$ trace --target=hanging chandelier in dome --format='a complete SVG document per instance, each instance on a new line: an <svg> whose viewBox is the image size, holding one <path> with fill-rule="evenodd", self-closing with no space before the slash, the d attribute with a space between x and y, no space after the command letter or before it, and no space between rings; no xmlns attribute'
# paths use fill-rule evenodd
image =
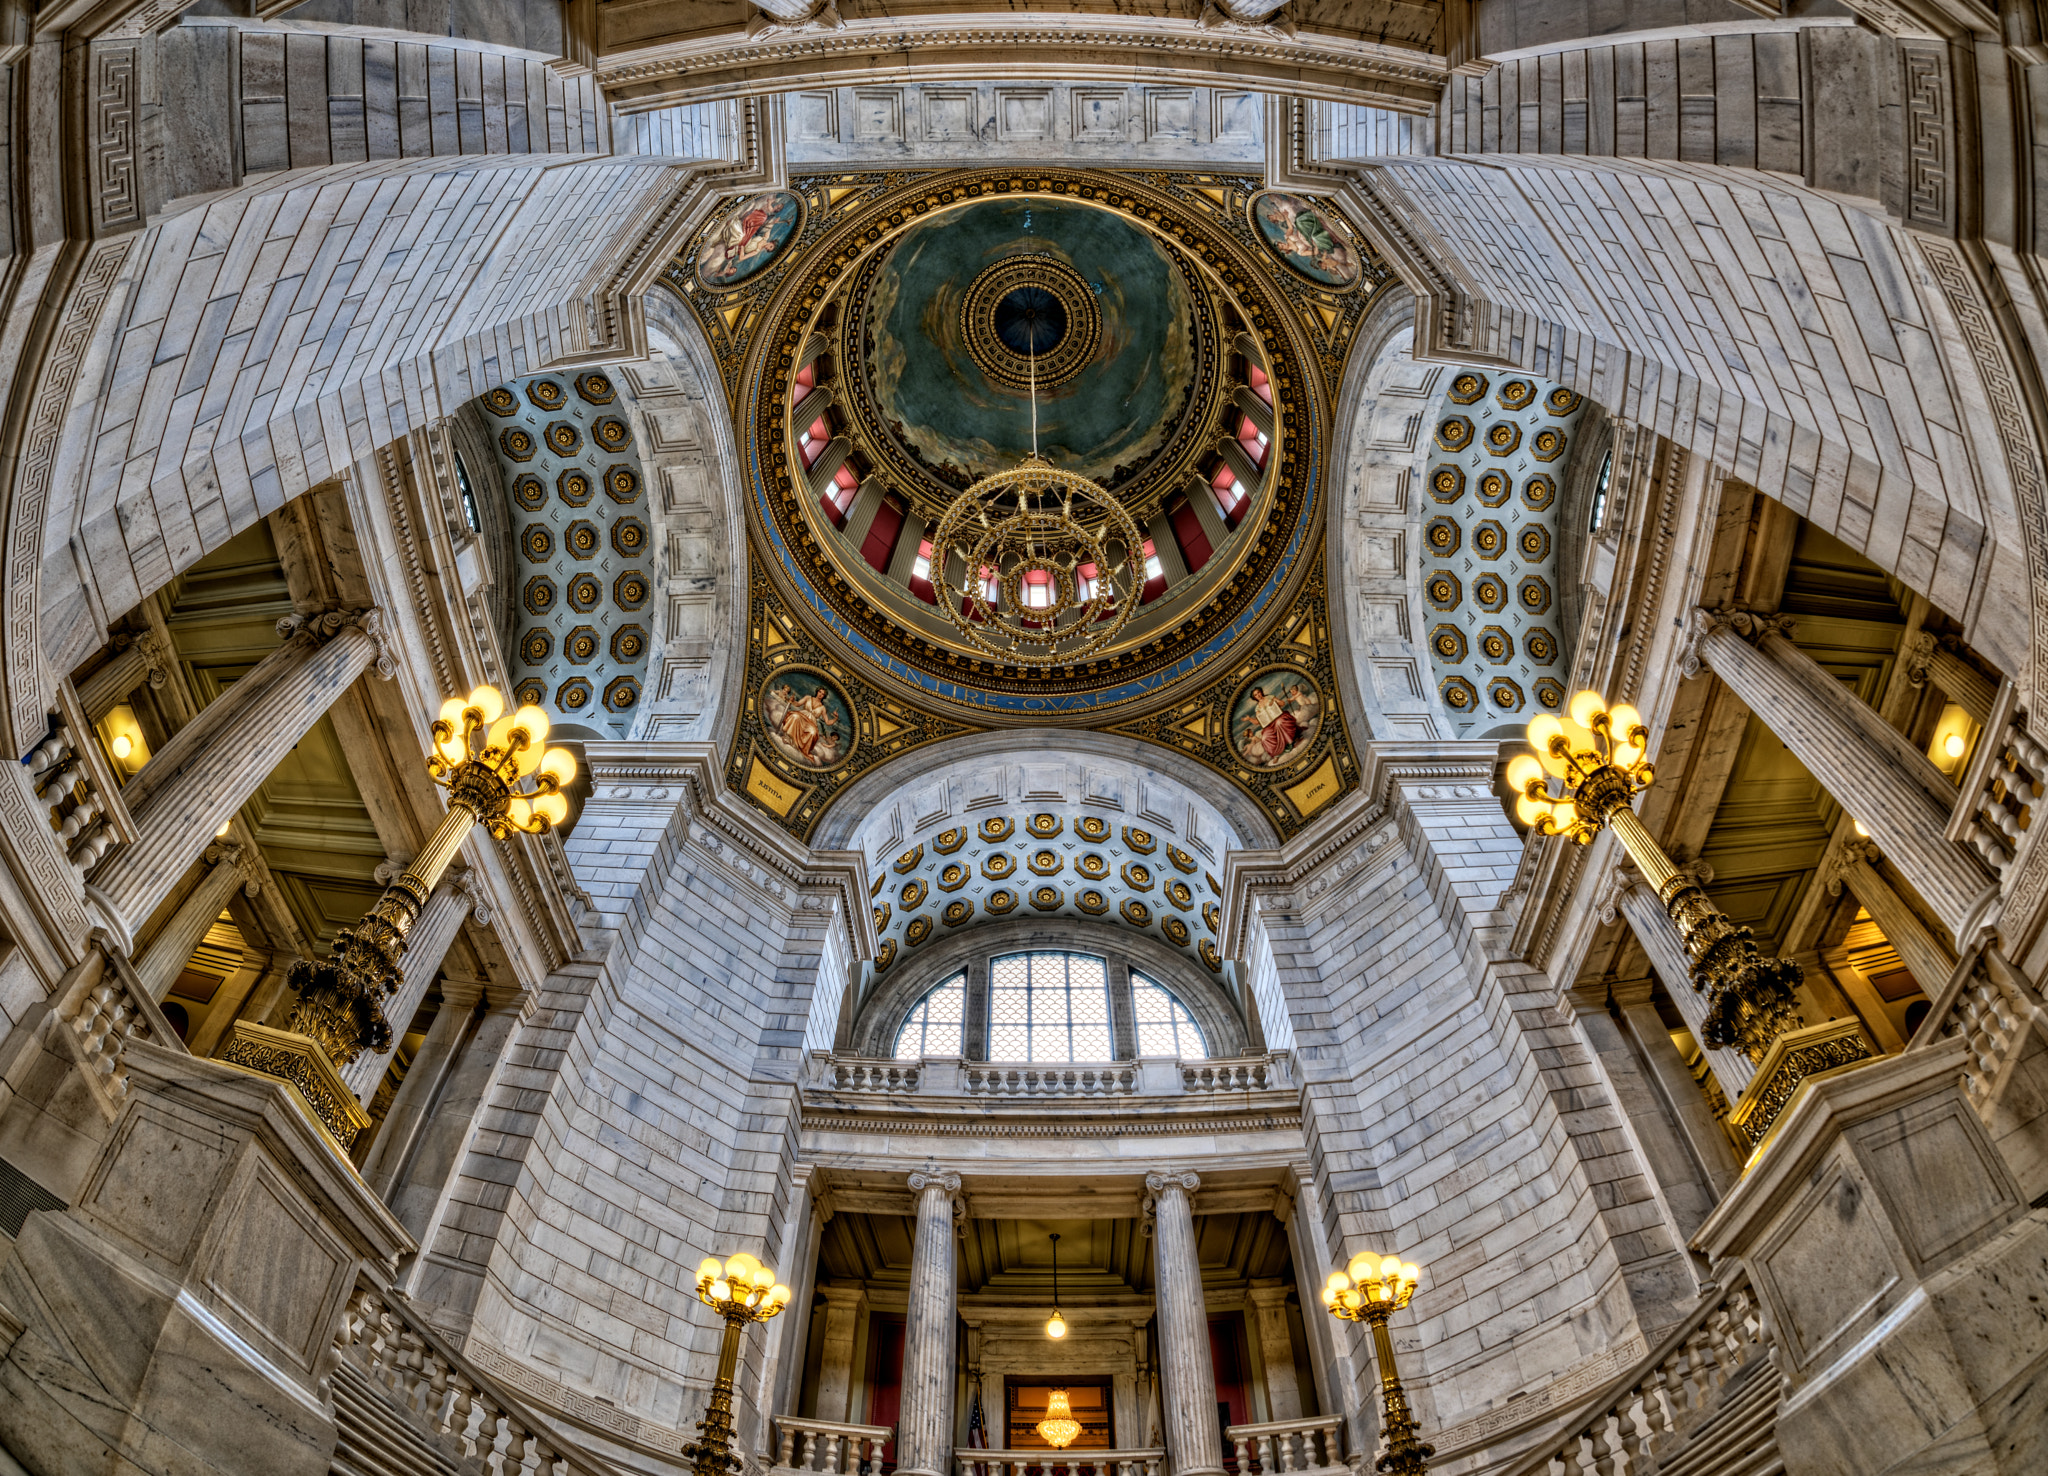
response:
<svg viewBox="0 0 2048 1476"><path fill-rule="evenodd" d="M1128 625L1142 595L1142 534L1129 512L1108 492L1090 479L1055 468L1034 453L1018 466L981 479L959 495L942 515L933 538L933 582L942 609L968 644L998 660L1025 666L1063 665L1085 660L1109 646ZM959 586L952 581L955 557L961 572Z"/></svg>
<svg viewBox="0 0 2048 1476"><path fill-rule="evenodd" d="M1025 351L1030 402L1032 451L1018 466L983 478L958 495L942 514L933 536L933 584L940 605L963 638L974 648L1005 663L1040 668L1082 662L1109 646L1127 626L1142 596L1143 534L1124 505L1100 485L1078 474L1056 469L1038 453L1036 393L1038 352L1066 339L1065 312L1054 295L1015 285L995 306L996 330L1008 347ZM953 584L953 558L960 560L961 585Z"/></svg>

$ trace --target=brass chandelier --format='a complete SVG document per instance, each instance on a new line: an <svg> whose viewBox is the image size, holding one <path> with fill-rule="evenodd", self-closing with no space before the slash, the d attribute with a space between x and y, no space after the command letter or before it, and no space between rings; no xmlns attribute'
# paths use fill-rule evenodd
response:
<svg viewBox="0 0 2048 1476"><path fill-rule="evenodd" d="M949 504L932 534L933 584L941 608L969 646L1004 663L1041 668L1084 661L1110 646L1129 624L1143 591L1143 532L1122 503L1092 479L1055 468L1038 453L1035 361L1036 327L1033 323L1029 367L1032 451L1019 465L976 481ZM952 580L956 557L961 571L959 585Z"/></svg>

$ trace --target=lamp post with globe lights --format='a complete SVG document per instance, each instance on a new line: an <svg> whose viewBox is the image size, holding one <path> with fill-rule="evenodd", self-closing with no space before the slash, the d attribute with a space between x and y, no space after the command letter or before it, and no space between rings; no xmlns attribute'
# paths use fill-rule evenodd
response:
<svg viewBox="0 0 2048 1476"><path fill-rule="evenodd" d="M1370 1326L1382 1391L1387 1452L1377 1462L1375 1468L1392 1476L1426 1476L1433 1447L1421 1441L1398 1374L1388 1323L1392 1314L1407 1307L1419 1283L1420 1267L1395 1256L1377 1257L1364 1251L1352 1258L1347 1268L1330 1273L1321 1297L1327 1309L1338 1319Z"/></svg>
<svg viewBox="0 0 2048 1476"><path fill-rule="evenodd" d="M792 1289L777 1281L772 1270L744 1251L721 1262L717 1257L706 1258L699 1267L695 1288L700 1301L723 1317L725 1326L716 1374L704 1417L697 1425L703 1438L685 1445L681 1453L693 1460L693 1476L726 1476L741 1464L732 1453L734 1382L743 1330L749 1325L776 1317L789 1303Z"/></svg>
<svg viewBox="0 0 2048 1476"><path fill-rule="evenodd" d="M433 745L425 760L430 778L448 791L448 810L426 844L359 921L339 930L326 960L297 959L285 976L297 999L283 1031L238 1021L219 1054L226 1062L297 1085L315 1117L344 1150L368 1120L337 1073L365 1051L382 1052L394 1038L382 1005L401 989L407 938L440 879L475 825L482 824L495 836L544 833L567 818L567 787L577 775L577 759L569 749L545 747L550 719L538 706L527 705L507 714L502 693L487 684L445 702L431 727Z"/></svg>
<svg viewBox="0 0 2048 1476"><path fill-rule="evenodd" d="M1654 781L1654 769L1648 758L1649 731L1636 709L1626 703L1609 707L1601 693L1588 689L1574 695L1565 719L1542 713L1530 721L1526 734L1534 752L1517 755L1507 766L1507 782L1517 792L1516 817L1542 834L1564 836L1586 845L1603 829L1611 829L1664 907L1686 949L1694 987L1709 996L1703 1043L1714 1049L1734 1048L1759 1061L1775 1038L1801 1025L1793 995L1803 976L1796 962L1762 956L1749 929L1733 923L1688 875L1676 868L1635 814L1632 799Z"/></svg>

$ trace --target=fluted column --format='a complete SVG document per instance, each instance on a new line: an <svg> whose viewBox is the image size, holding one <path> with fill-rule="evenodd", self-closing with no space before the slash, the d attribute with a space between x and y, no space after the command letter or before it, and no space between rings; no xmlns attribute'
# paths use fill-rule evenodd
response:
<svg viewBox="0 0 2048 1476"><path fill-rule="evenodd" d="M1874 842L1853 838L1844 842L1830 858L1833 873L1827 880L1829 894L1839 896L1844 885L1868 913L1929 999L1939 998L1958 963L1953 953L1936 937L1918 915L1874 867L1882 858Z"/></svg>
<svg viewBox="0 0 2048 1476"><path fill-rule="evenodd" d="M213 866L180 905L134 965L136 977L154 1000L162 1000L238 887L253 897L261 886L251 875L240 844L225 843L207 847L205 857Z"/></svg>
<svg viewBox="0 0 2048 1476"><path fill-rule="evenodd" d="M393 1044L381 1053L364 1052L340 1071L343 1080L363 1104L368 1104L398 1048L398 1044L465 921L474 916L480 923L489 924L489 911L478 903L474 881L466 868L453 868L429 899L407 936L401 969L402 984L383 1009L393 1028ZM403 869L388 861L378 868L377 880L386 884Z"/></svg>
<svg viewBox="0 0 2048 1476"><path fill-rule="evenodd" d="M1191 1196L1201 1183L1195 1172L1151 1172L1146 1178L1154 1219L1155 1292L1159 1333L1158 1360L1163 1388L1164 1429L1171 1476L1221 1476L1223 1469L1219 1427L1216 1416L1216 1388L1193 1217Z"/></svg>
<svg viewBox="0 0 2048 1476"><path fill-rule="evenodd" d="M1962 708L1980 725L1988 723L1997 690L1996 683L1940 644L1932 633L1922 630L1910 635L1901 650L1901 661L1913 686L1923 686L1930 681L1953 702Z"/></svg>
<svg viewBox="0 0 2048 1476"><path fill-rule="evenodd" d="M912 1250L896 1448L897 1476L950 1476L952 1468L957 1278L953 1203L962 1183L959 1175L949 1170L927 1168L908 1175L909 1187L917 1197L915 1237Z"/></svg>
<svg viewBox="0 0 2048 1476"><path fill-rule="evenodd" d="M1694 611L1681 663L1688 676L1707 666L1736 693L1838 802L1865 825L1895 865L1956 938L1969 927L1994 884L1974 858L1943 835L1956 796L1954 785L1913 745L1786 638L1787 618L1736 611Z"/></svg>
<svg viewBox="0 0 2048 1476"><path fill-rule="evenodd" d="M1739 1050L1706 1048L1705 1021L1711 1002L1706 994L1694 988L1689 954L1663 903L1632 865L1624 863L1615 868L1611 893L1599 912L1602 922L1612 922L1617 914L1626 920L1687 1025L1705 1052L1720 1087L1731 1103L1741 1095L1755 1074L1755 1064ZM1691 872L1696 883L1702 886L1711 880L1712 870L1699 861L1678 869Z"/></svg>
<svg viewBox="0 0 2048 1476"><path fill-rule="evenodd" d="M138 687L146 684L153 689L160 688L168 681L170 656L154 633L145 632L134 639L77 688L80 703L89 719L97 723Z"/></svg>
<svg viewBox="0 0 2048 1476"><path fill-rule="evenodd" d="M286 639L158 750L122 791L140 835L135 844L119 847L91 881L109 911L131 930L152 912L178 876L357 677L374 664L387 677L393 667L382 643L380 611L288 617L278 623Z"/></svg>

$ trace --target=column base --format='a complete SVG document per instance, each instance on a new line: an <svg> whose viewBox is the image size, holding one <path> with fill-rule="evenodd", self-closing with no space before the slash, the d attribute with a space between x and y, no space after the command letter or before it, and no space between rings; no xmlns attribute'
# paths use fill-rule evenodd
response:
<svg viewBox="0 0 2048 1476"><path fill-rule="evenodd" d="M1776 1038L1765 1053L1751 1082L1730 1110L1728 1121L1751 1160L1767 1141L1798 1088L1806 1081L1871 1059L1877 1054L1865 1039L1858 1021L1844 1018L1792 1031Z"/></svg>
<svg viewBox="0 0 2048 1476"><path fill-rule="evenodd" d="M248 1472L325 1476L338 1436L323 1384L341 1316L366 1262L389 1264L412 1243L280 1082L133 1039L124 1050L130 1098L69 1209L31 1213L0 1273L0 1436L33 1476L242 1476Z"/></svg>
<svg viewBox="0 0 2048 1476"><path fill-rule="evenodd" d="M246 1021L237 1021L218 1051L216 1059L248 1073L284 1083L291 1089L291 1099L346 1160L354 1139L371 1121L332 1063L325 1050L311 1037Z"/></svg>
<svg viewBox="0 0 2048 1476"><path fill-rule="evenodd" d="M2013 1476L2048 1468L2048 1214L2029 1210L1961 1086L1966 1044L1949 1039L1931 1047L1806 1079L1740 1183L1696 1237L1714 1259L1738 1255L1747 1266L1774 1337L1773 1360L1787 1384L1776 1436L1790 1476L1878 1476L1890 1472L1971 1471Z"/></svg>

